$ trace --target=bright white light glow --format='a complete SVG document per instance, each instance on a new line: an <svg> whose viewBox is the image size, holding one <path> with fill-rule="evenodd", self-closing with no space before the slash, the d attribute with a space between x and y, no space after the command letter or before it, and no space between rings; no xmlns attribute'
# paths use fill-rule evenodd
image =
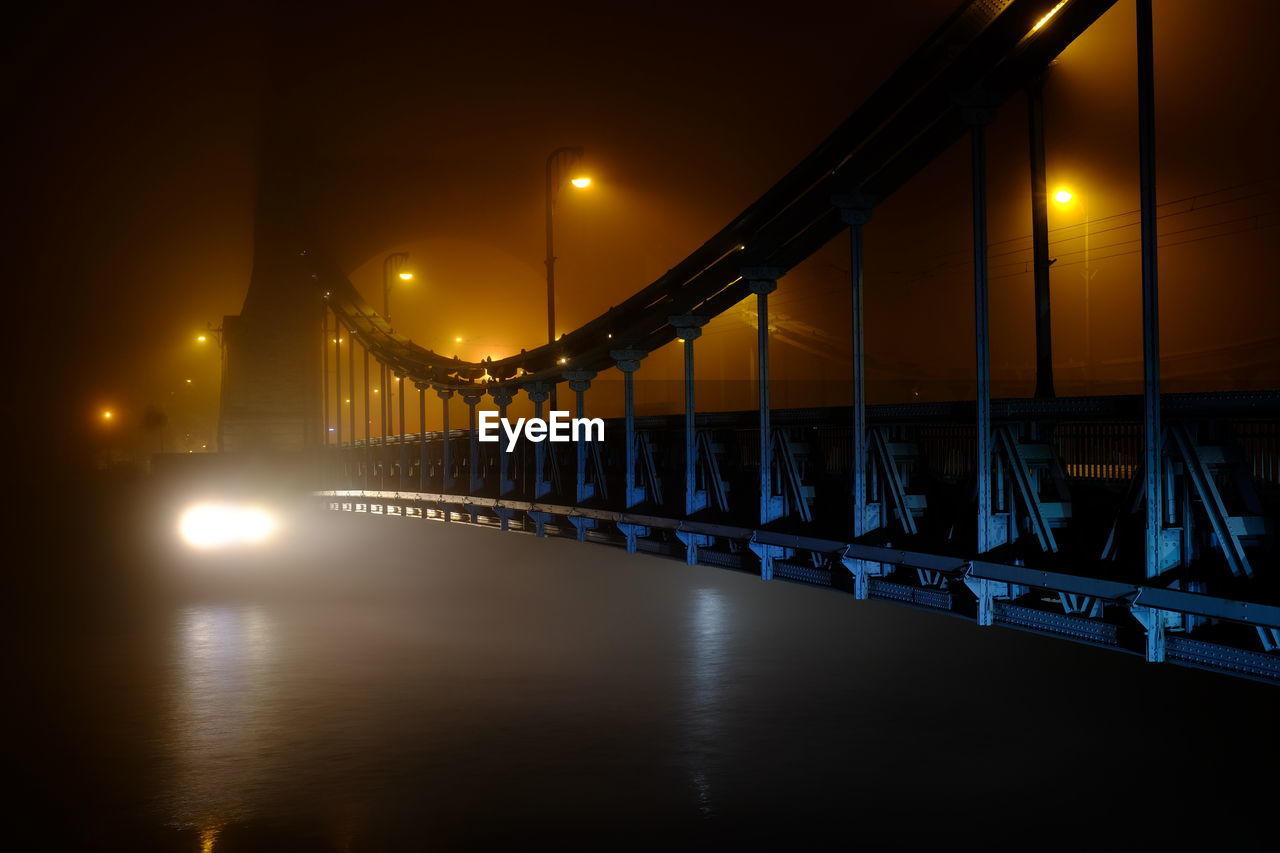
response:
<svg viewBox="0 0 1280 853"><path fill-rule="evenodd" d="M202 549L241 544L255 544L265 541L273 534L277 526L274 518L262 508L221 504L200 504L188 508L182 515L179 522L179 532L185 542L192 547Z"/></svg>

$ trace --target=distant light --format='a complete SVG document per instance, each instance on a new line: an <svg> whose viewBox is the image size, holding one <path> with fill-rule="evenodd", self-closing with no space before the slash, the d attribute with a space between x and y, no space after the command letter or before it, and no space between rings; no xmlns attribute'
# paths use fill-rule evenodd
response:
<svg viewBox="0 0 1280 853"><path fill-rule="evenodd" d="M410 272L401 272L397 275L401 280L408 281L414 279L414 274Z"/></svg>
<svg viewBox="0 0 1280 853"><path fill-rule="evenodd" d="M102 418L105 420L111 420L114 416L112 411L108 410L102 412Z"/></svg>
<svg viewBox="0 0 1280 853"><path fill-rule="evenodd" d="M676 340L681 343L684 343L686 339L682 338L677 338Z"/></svg>
<svg viewBox="0 0 1280 853"><path fill-rule="evenodd" d="M592 182L591 178L584 176L572 179L570 183L575 187L580 189L589 187Z"/></svg>
<svg viewBox="0 0 1280 853"><path fill-rule="evenodd" d="M612 338L612 334L610 333L608 333L607 336L607 338Z"/></svg>
<svg viewBox="0 0 1280 853"><path fill-rule="evenodd" d="M263 509L222 504L200 504L186 509L179 520L179 533L186 543L195 548L209 548L227 545L259 543L269 538L276 528L275 519Z"/></svg>
<svg viewBox="0 0 1280 853"><path fill-rule="evenodd" d="M192 382L192 380L188 378L188 379L185 380L186 384L191 384Z"/></svg>
<svg viewBox="0 0 1280 853"><path fill-rule="evenodd" d="M460 337L455 337L455 342L460 343L463 341L463 338L459 336Z"/></svg>
<svg viewBox="0 0 1280 853"><path fill-rule="evenodd" d="M1053 197L1056 202L1060 204L1066 204L1072 201L1074 194L1068 189L1064 187L1056 190L1054 193Z"/></svg>
<svg viewBox="0 0 1280 853"><path fill-rule="evenodd" d="M1033 33L1038 31L1046 25L1066 4L1067 0L1060 0L1054 7L1034 24L1030 32Z"/></svg>
<svg viewBox="0 0 1280 853"><path fill-rule="evenodd" d="M197 342L203 343L207 341L207 335L199 335L196 337Z"/></svg>
<svg viewBox="0 0 1280 853"><path fill-rule="evenodd" d="M740 244L735 248L740 251L745 250L745 246L744 244Z"/></svg>
<svg viewBox="0 0 1280 853"><path fill-rule="evenodd" d="M333 427L329 427L328 430L330 432L335 432L335 428Z"/></svg>
<svg viewBox="0 0 1280 853"><path fill-rule="evenodd" d="M561 357L558 361L559 364L566 364L567 362L567 358L563 357Z"/></svg>
<svg viewBox="0 0 1280 853"><path fill-rule="evenodd" d="M351 399L347 399L344 401L346 404L350 404L351 403Z"/></svg>

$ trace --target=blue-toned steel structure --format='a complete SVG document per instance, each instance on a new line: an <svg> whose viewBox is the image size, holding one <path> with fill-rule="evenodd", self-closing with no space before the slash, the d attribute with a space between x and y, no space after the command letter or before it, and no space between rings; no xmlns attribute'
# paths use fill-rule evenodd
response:
<svg viewBox="0 0 1280 853"><path fill-rule="evenodd" d="M1144 385L1138 397L1054 398L1050 352L1041 78L1049 63L1113 4L1110 0L984 0L966 4L821 145L702 247L619 305L548 345L499 360L464 362L415 346L365 303L341 271L311 246L298 245L296 255L326 305L325 389L336 389L337 430L324 429L323 498L330 509L467 523L601 543L800 582L1049 635L1280 684L1280 600L1272 538L1280 480L1280 391L1161 394L1155 180L1152 3L1137 0L1137 69ZM972 402L866 406L863 237L878 204L952 145L967 138L971 156L976 389ZM1033 399L992 399L989 349L986 127L1002 104L1019 94L1028 97L1038 381ZM847 230L850 238L852 407L775 411L769 387L769 298L791 269ZM609 423L606 442L562 446L524 442L513 451L477 440L477 410L488 396L500 414L523 392L539 417L556 383L567 382L580 415L596 376L615 368L624 379L624 417ZM755 412L698 413L693 362L703 325L751 296L755 296L759 404ZM684 411L669 416L636 417L633 384L647 354L678 338L684 350ZM397 432L385 407L383 437L358 436L353 405L344 436L342 388L356 388L358 344L366 396L371 359L402 381ZM408 382L415 386L420 424L433 394L443 400L444 430L404 434ZM450 428L447 401L456 394L468 405L466 429Z"/></svg>

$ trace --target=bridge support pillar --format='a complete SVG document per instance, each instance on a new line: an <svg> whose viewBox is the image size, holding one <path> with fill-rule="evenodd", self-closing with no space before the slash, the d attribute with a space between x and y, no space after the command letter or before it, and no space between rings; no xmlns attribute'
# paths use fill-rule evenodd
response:
<svg viewBox="0 0 1280 853"><path fill-rule="evenodd" d="M577 541L585 543L587 531L597 528L597 520L589 517L576 515L568 515L568 519L575 529Z"/></svg>
<svg viewBox="0 0 1280 853"><path fill-rule="evenodd" d="M377 489L386 489L390 466L388 446L389 394L388 369L386 364L379 360L380 386L377 390L379 401L379 440Z"/></svg>
<svg viewBox="0 0 1280 853"><path fill-rule="evenodd" d="M355 488L358 484L357 476L358 464L354 449L357 438L356 419L356 393L355 346L356 334L354 330L347 329L347 372L350 388L350 400L348 404L349 412L349 451L347 455L349 465L348 488Z"/></svg>
<svg viewBox="0 0 1280 853"><path fill-rule="evenodd" d="M342 439L342 418L343 410L341 353L343 337L340 320L335 313L333 341L334 348L335 402L335 445L341 457ZM327 429L327 416L326 418L326 431Z"/></svg>
<svg viewBox="0 0 1280 853"><path fill-rule="evenodd" d="M596 496L597 484L587 482L587 466L588 442L581 440L575 441L576 501L580 504ZM577 370L568 370L563 374L571 389L576 394L576 418L585 418L585 393L596 375L595 371Z"/></svg>
<svg viewBox="0 0 1280 853"><path fill-rule="evenodd" d="M428 462L426 416L426 390L429 386L424 383L414 383L418 392L419 414L419 469L418 486L419 492L428 492Z"/></svg>
<svg viewBox="0 0 1280 853"><path fill-rule="evenodd" d="M686 546L686 561L689 566L698 565L698 548L703 547L710 547L714 542L714 537L709 535L677 530L674 535Z"/></svg>
<svg viewBox="0 0 1280 853"><path fill-rule="evenodd" d="M1130 612L1143 627L1146 635L1146 661L1151 662L1164 662L1166 655L1166 635L1168 630L1181 625L1181 614L1170 611L1138 605L1133 605Z"/></svg>
<svg viewBox="0 0 1280 853"><path fill-rule="evenodd" d="M683 343L684 367L684 498L685 514L688 518L708 505L707 490L697 490L697 468L698 464L696 422L694 355L694 341L702 334L702 327L708 322L706 317L687 315L669 317L668 322L676 329L678 337ZM696 545L694 547L690 564L696 564Z"/></svg>
<svg viewBox="0 0 1280 853"><path fill-rule="evenodd" d="M651 533L651 529L647 526L624 522L620 522L616 525L626 538L626 547L627 553L632 554L636 553L637 549L637 542L638 538L647 538Z"/></svg>
<svg viewBox="0 0 1280 853"><path fill-rule="evenodd" d="M511 475L510 456L505 438L499 440L499 462L497 476L497 491L498 497L504 497L509 495L514 491L515 483ZM499 412L499 417L505 420L508 407L513 399L512 393L504 388L491 388L490 393ZM506 529L506 522L504 518L502 529Z"/></svg>
<svg viewBox="0 0 1280 853"><path fill-rule="evenodd" d="M403 375L396 375L395 380L395 387L398 392L398 466L397 487L399 491L404 491L407 487L408 457L408 447L406 442L405 425L405 407L406 385Z"/></svg>
<svg viewBox="0 0 1280 853"><path fill-rule="evenodd" d="M786 559L794 554L794 549L776 545L760 543L753 540L747 543L749 548L760 560L760 575L762 580L772 580L774 575L774 562L778 559Z"/></svg>
<svg viewBox="0 0 1280 853"><path fill-rule="evenodd" d="M364 425L364 456L365 460L364 471L364 485L366 489L371 489L373 484L373 458L371 440L371 427L372 419L370 409L370 354L367 344L363 348Z"/></svg>
<svg viewBox="0 0 1280 853"><path fill-rule="evenodd" d="M852 400L853 535L858 538L873 529L869 524L868 497L865 371L863 277L863 249L862 228L870 218L873 199L862 194L836 198L835 204L840 208L843 221L850 226L851 296Z"/></svg>
<svg viewBox="0 0 1280 853"><path fill-rule="evenodd" d="M640 362L648 353L642 350L626 348L611 351L610 355L624 376L625 471L624 508L628 509L645 501L648 497L646 488L636 486L637 449L635 430L634 393L634 373L638 369ZM633 539L628 538L628 551L634 554Z"/></svg>
<svg viewBox="0 0 1280 853"><path fill-rule="evenodd" d="M759 391L759 448L760 464L759 479L760 489L759 520L762 527L782 516L783 506L782 497L773 495L772 476L772 436L770 422L770 400L768 344L769 340L768 295L777 289L777 280L786 272L780 268L763 267L742 269L742 277L747 280L750 290L757 296L758 334L757 346Z"/></svg>
<svg viewBox="0 0 1280 853"><path fill-rule="evenodd" d="M475 408L484 395L483 390L469 389L461 393L462 398L468 409L469 436L468 449L468 494L477 494L483 487L483 480L480 470L477 415Z"/></svg>
<svg viewBox="0 0 1280 853"><path fill-rule="evenodd" d="M963 580L965 584L975 596L977 603L976 623L980 626L991 626L994 621L994 604L997 599L1006 598L1010 595L1009 584L982 578L975 578L966 576Z"/></svg>
<svg viewBox="0 0 1280 853"><path fill-rule="evenodd" d="M533 496L535 500L547 496L551 491L551 485L546 476L546 441L534 443L535 471L533 490ZM549 399L551 388L548 382L535 382L525 386L530 400L534 406L534 418L542 418L544 403Z"/></svg>
<svg viewBox="0 0 1280 853"><path fill-rule="evenodd" d="M1137 0L1137 54L1139 142L1140 232L1143 329L1144 401L1143 459L1144 465L1144 491L1146 504L1145 565L1147 577L1157 577L1163 570L1161 556L1163 470L1163 434L1162 429L1157 255L1154 90L1152 12L1152 0Z"/></svg>
<svg viewBox="0 0 1280 853"><path fill-rule="evenodd" d="M527 514L534 523L535 527L535 535L538 537L545 537L545 525L552 520L552 514L542 511L528 510Z"/></svg>
<svg viewBox="0 0 1280 853"><path fill-rule="evenodd" d="M882 577L888 572L885 564L877 562L843 556L840 561L848 571L853 575L855 599L864 600L869 599L870 579L874 577Z"/></svg>
<svg viewBox="0 0 1280 853"><path fill-rule="evenodd" d="M976 364L976 446L975 475L977 482L977 551L984 554L998 543L992 541L992 448L990 376L988 272L985 127L994 119L994 111L981 105L971 105L963 108L964 118L971 130L971 163L975 340Z"/></svg>
<svg viewBox="0 0 1280 853"><path fill-rule="evenodd" d="M437 387L436 392L442 402L442 444L441 467L441 492L448 494L454 486L454 482L451 472L451 441L449 419L449 401L455 393L449 389ZM447 512L444 520L448 520Z"/></svg>

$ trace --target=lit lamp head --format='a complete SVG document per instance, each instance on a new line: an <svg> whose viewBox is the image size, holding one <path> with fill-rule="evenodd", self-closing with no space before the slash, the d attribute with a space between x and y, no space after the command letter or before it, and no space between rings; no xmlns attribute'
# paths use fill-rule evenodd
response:
<svg viewBox="0 0 1280 853"><path fill-rule="evenodd" d="M584 189L590 186L592 182L591 177L582 176L573 178L570 182L573 187L580 189Z"/></svg>
<svg viewBox="0 0 1280 853"><path fill-rule="evenodd" d="M1060 187L1054 191L1053 196L1054 201L1064 205L1070 203L1074 198L1074 193L1069 189L1065 187Z"/></svg>
<svg viewBox="0 0 1280 853"><path fill-rule="evenodd" d="M401 272L397 274L399 278L404 281L409 281L414 278L414 274L411 272Z"/></svg>

